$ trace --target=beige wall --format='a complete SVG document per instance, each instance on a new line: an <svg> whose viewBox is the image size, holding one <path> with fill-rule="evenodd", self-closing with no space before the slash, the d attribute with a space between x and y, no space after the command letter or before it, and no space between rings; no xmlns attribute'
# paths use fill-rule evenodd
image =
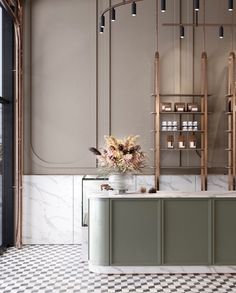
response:
<svg viewBox="0 0 236 293"><path fill-rule="evenodd" d="M109 26L107 21L105 33L101 36L97 34L97 16L109 5L109 0L30 0L26 2L25 47L25 174L90 174L96 172L95 158L88 151L89 146L103 145L103 136L110 133L119 136L137 134L141 136L141 143L150 158L149 165L153 166L153 156L149 149L153 147L153 137L150 131L153 127L153 120L150 114L153 108L153 101L149 94L153 92L153 60L157 45L155 25L156 11L156 0L147 0L137 4L138 13L137 17L130 17L130 8L126 6L117 9L117 21ZM200 58L203 47L203 37L202 28L186 28L186 38L180 42L178 28L162 27L162 22L179 22L182 14L182 21L192 22L192 1L182 0L182 9L179 0L168 0L167 13L159 13L159 40L158 45L161 58L161 92L198 92L200 88ZM222 41L218 37L218 28L206 28L206 49L209 59L209 92L213 95L209 100L209 109L212 113L209 117L209 166L218 168L226 166L226 154L224 150L226 145L224 108L225 102L227 57L231 48L231 35L229 29L225 29L225 37ZM226 8L227 1L217 0L206 0L206 22L228 22L232 21ZM166 162L174 160L168 154L161 158ZM194 156L183 158L186 162L199 159ZM236 15L234 11L234 21L236 24ZM202 21L202 9L199 20ZM151 168L146 173L152 173ZM113 0L112 4L119 1Z"/></svg>

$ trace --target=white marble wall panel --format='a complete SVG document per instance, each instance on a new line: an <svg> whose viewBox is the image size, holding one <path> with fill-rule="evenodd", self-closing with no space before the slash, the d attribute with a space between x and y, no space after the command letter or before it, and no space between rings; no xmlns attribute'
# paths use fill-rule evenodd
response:
<svg viewBox="0 0 236 293"><path fill-rule="evenodd" d="M141 187L145 187L147 189L147 193L149 189L155 186L155 177L152 175L139 175L137 176L136 177L136 191L139 192Z"/></svg>
<svg viewBox="0 0 236 293"><path fill-rule="evenodd" d="M195 192L196 188L196 176L194 175L164 175L160 177L160 190L165 191L184 191Z"/></svg>
<svg viewBox="0 0 236 293"><path fill-rule="evenodd" d="M73 176L24 176L23 209L23 244L69 244L73 243Z"/></svg>
<svg viewBox="0 0 236 293"><path fill-rule="evenodd" d="M82 180L83 176L74 176L73 179L73 203L74 201L73 207L73 211L74 215L73 220L73 243L78 244L82 243L81 242L82 236L82 224L81 226L82 218L81 212L82 210Z"/></svg>
<svg viewBox="0 0 236 293"><path fill-rule="evenodd" d="M220 191L224 192L228 190L228 176L226 175L208 175L207 190L210 191ZM196 191L200 191L201 189L201 178L200 176L196 176Z"/></svg>
<svg viewBox="0 0 236 293"><path fill-rule="evenodd" d="M228 190L228 176L226 175L209 175L208 178L208 190L211 191L221 191L223 192Z"/></svg>
<svg viewBox="0 0 236 293"><path fill-rule="evenodd" d="M74 176L73 181L73 194L74 204L73 208L74 212L73 223L73 243L76 244L82 244L82 258L85 260L89 259L88 258L88 228L86 227L82 227L82 180L83 176Z"/></svg>

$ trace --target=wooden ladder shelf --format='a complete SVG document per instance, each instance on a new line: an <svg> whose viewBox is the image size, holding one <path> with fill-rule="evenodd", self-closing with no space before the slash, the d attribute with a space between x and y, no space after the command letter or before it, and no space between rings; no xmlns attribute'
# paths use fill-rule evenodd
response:
<svg viewBox="0 0 236 293"><path fill-rule="evenodd" d="M166 97L170 97L195 98L200 98L200 103L201 109L198 113L188 112L181 113L175 112L177 114L200 115L201 130L194 131L200 133L200 148L197 150L195 150L200 152L200 161L199 165L195 168L200 169L201 181L201 190L207 190L207 177L208 169L207 165L208 155L208 93L207 66L207 54L203 51L201 58L201 92L198 94L189 93L191 94L182 93L162 94L160 92L160 59L159 54L157 51L155 55L154 68L154 92L152 95L154 98L154 111L151 113L154 114L154 129L152 130L154 134L154 158L155 166L154 164L155 174L155 187L159 190L160 186L161 164L160 159L161 153L164 149L161 149L161 107L161 99ZM187 166L186 169L194 169L195 167L191 166ZM178 166L174 167L175 168L180 168L184 169L186 167ZM172 111L170 114L176 114ZM177 132L181 132L183 130L178 130ZM179 149L180 155L182 151ZM167 168L171 169L170 167Z"/></svg>

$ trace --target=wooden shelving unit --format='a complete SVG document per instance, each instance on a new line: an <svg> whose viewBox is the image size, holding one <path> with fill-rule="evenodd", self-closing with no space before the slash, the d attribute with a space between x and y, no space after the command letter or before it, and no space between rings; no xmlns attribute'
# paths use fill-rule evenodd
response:
<svg viewBox="0 0 236 293"><path fill-rule="evenodd" d="M155 168L155 184L158 191L159 189L159 180L162 169L177 169L184 170L199 169L201 176L201 190L207 190L207 170L208 148L207 144L208 140L208 101L208 96L207 77L207 56L205 52L202 53L201 60L201 93L176 93L160 94L160 60L158 52L155 55L155 81L154 94L150 95L154 98L154 106L155 110L151 113L154 117L154 128L152 131L154 135L155 146L153 150L155 163L154 170ZM187 136L195 134L199 136L198 147L191 149L187 147L183 149L179 148L168 149L162 147L163 138L163 134L167 134L169 133L173 135L182 133ZM170 111L166 112L160 111L161 107L161 103L168 97L170 100L172 97L175 102L180 102L179 100L190 99L194 101L198 100L197 104L200 106L200 111L194 112L182 112ZM180 158L180 162L178 166L161 166L160 157L162 153L168 151L178 153ZM200 162L199 166L181 166L181 156L182 152L191 152L195 151L200 157ZM161 130L161 124L162 118L166 115L170 115L172 117L178 117L179 125L178 130ZM185 130L181 129L182 124L182 120L186 115L186 120L191 119L196 116L200 123L200 128L197 130ZM188 170L186 174L189 174Z"/></svg>
<svg viewBox="0 0 236 293"><path fill-rule="evenodd" d="M228 86L226 98L226 107L227 123L227 127L228 127L226 131L228 139L228 145L226 150L228 153L228 166L226 167L228 170L228 190L236 190L236 94L235 71L235 52L230 52L228 59Z"/></svg>

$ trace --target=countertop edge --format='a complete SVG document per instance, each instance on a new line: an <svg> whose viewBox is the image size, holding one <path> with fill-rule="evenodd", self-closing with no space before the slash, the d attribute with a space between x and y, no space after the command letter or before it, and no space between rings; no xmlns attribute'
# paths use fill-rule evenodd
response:
<svg viewBox="0 0 236 293"><path fill-rule="evenodd" d="M144 194L138 193L115 194L109 193L110 194L103 193L105 194L97 194L95 193L88 196L88 198L101 198L105 199L106 198L117 199L121 198L122 199L127 199L131 198L144 199L166 198L236 198L236 191L212 191L190 192L173 192L159 191L156 193L151 194L147 193Z"/></svg>

